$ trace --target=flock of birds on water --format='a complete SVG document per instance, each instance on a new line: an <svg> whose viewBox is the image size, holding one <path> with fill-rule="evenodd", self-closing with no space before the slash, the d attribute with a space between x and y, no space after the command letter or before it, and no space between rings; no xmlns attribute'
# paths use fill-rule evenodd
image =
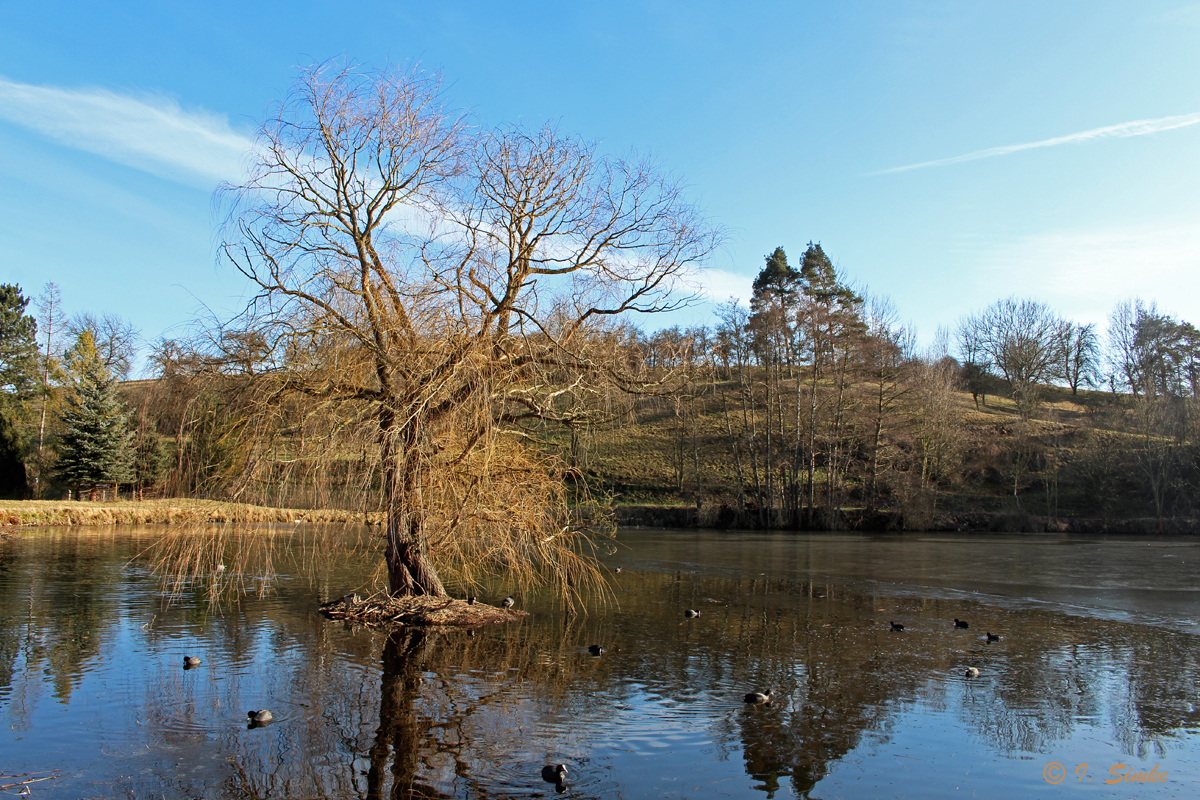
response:
<svg viewBox="0 0 1200 800"><path fill-rule="evenodd" d="M261 727L271 723L274 719L273 713L267 709L247 711L248 728L252 728ZM183 670L190 670L198 667L202 664L202 660L196 656L185 656L183 659Z"/></svg>
<svg viewBox="0 0 1200 800"><path fill-rule="evenodd" d="M564 790L567 771L567 766L561 763L542 767L541 776L545 782L553 783L560 792ZM275 718L269 709L247 711L248 728L262 727L272 722ZM752 705L761 705L770 704L776 693L771 689L764 691L752 691L744 694L744 703ZM201 658L194 656L185 656L183 660L183 669L188 670L201 666ZM586 648L594 658L606 654L606 649L597 643ZM980 670L972 665L965 670L965 678L979 678ZM698 609L687 608L684 613L685 619L694 619L702 616ZM507 596L500 603L501 608L510 609L515 605L515 599L511 596ZM906 629L903 624L893 621L889 621L890 632L902 632ZM970 625L967 621L954 618L954 629L969 629ZM986 641L991 643L1000 641L1003 637L988 631L986 635ZM478 600L476 596L470 596L466 599L467 605L474 605ZM224 565L218 565L218 571L224 570ZM622 570L619 568L614 571L619 574Z"/></svg>

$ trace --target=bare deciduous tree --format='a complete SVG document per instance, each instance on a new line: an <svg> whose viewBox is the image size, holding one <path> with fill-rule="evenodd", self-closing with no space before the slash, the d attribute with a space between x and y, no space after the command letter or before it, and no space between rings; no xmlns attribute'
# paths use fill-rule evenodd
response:
<svg viewBox="0 0 1200 800"><path fill-rule="evenodd" d="M1032 300L1010 297L997 302L983 312L980 318L966 324L979 332L978 347L1011 384L1018 411L1023 416L1029 416L1037 406L1039 386L1057 375L1060 351L1058 335L1061 325L1059 318L1045 304Z"/></svg>
<svg viewBox="0 0 1200 800"><path fill-rule="evenodd" d="M1084 383L1094 386L1099 373L1099 343L1094 324L1080 324L1064 320L1059 333L1060 343L1061 375L1071 389L1073 395L1077 395L1079 386Z"/></svg>
<svg viewBox="0 0 1200 800"><path fill-rule="evenodd" d="M716 247L720 234L683 198L680 186L647 160L605 157L592 145L554 129L507 126L488 132L469 132L462 118L444 111L436 78L420 73L323 66L305 70L290 98L262 129L253 178L236 190L237 204L222 252L261 290L248 309L245 322L288 358L274 377L276 395L296 391L330 404L356 406L375 421L379 443L389 585L392 594L446 594L437 565L487 564L502 570L543 565L567 587L596 573L578 554L587 541L565 514L562 490L545 482L555 468L520 440L548 421L576 422L581 404L607 382L634 389L639 381L597 348L609 321L625 311L654 312L676 307L675 282Z"/></svg>
<svg viewBox="0 0 1200 800"><path fill-rule="evenodd" d="M85 331L90 333L94 341L103 366L111 376L118 380L124 380L128 378L137 355L140 337L138 332L129 321L115 314L106 314L98 316L88 312L74 316L67 326L68 339L76 339Z"/></svg>

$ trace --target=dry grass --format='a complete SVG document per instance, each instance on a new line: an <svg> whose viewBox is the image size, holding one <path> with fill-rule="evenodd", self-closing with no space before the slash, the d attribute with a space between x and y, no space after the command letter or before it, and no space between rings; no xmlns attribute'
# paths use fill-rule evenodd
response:
<svg viewBox="0 0 1200 800"><path fill-rule="evenodd" d="M78 501L0 501L0 526L74 526L130 524L280 523L364 523L378 526L382 521L381 515L332 509L289 509L205 500L167 499L162 500L100 502Z"/></svg>

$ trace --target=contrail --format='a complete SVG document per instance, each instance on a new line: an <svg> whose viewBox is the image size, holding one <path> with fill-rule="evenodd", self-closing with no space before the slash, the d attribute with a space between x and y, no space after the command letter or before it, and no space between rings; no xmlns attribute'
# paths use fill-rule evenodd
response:
<svg viewBox="0 0 1200 800"><path fill-rule="evenodd" d="M948 165L1004 155L1025 150L1107 138L1126 138L1157 133L1200 123L1200 112L1188 114L1127 122L1093 129L1081 132L1033 142L989 148L953 157L880 170L869 175L879 175L908 171L928 167Z"/></svg>

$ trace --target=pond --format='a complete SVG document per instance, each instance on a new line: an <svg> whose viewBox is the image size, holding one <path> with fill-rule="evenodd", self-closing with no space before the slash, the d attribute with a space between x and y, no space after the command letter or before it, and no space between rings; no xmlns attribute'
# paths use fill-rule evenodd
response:
<svg viewBox="0 0 1200 800"><path fill-rule="evenodd" d="M65 529L30 531L0 546L0 786L13 797L25 780L32 798L571 797L585 798L1200 797L1200 627L1196 626L1200 540L1036 535L873 535L624 530L611 556L613 596L584 615L568 615L552 597L517 596L525 621L475 630L378 632L326 620L314 611L318 603L369 586L378 568L378 544L369 532L290 528L269 530ZM148 554L166 536L202 539L193 565L202 577L165 587ZM542 766L563 763L568 771L562 787L541 779ZM248 725L247 711L266 708L275 716L267 725ZM774 689L770 704L746 704L744 694ZM512 588L497 584L480 597L497 604ZM184 656L200 657L200 666L184 669Z"/></svg>

